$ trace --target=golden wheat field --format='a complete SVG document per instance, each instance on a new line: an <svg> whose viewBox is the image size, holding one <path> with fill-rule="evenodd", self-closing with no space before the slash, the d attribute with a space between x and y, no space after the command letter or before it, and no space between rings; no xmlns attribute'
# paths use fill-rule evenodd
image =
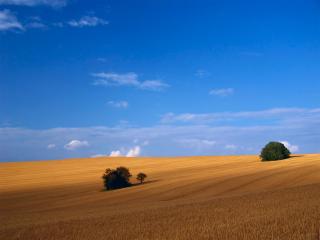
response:
<svg viewBox="0 0 320 240"><path fill-rule="evenodd" d="M261 162L257 156L190 157L158 158L97 158L11 163L0 163L0 239L6 240L15 239L43 239L47 240L58 239L202 239L319 239L320 221L320 155L298 155L288 160L273 162ZM103 188L101 176L106 168L114 168L118 166L127 166L133 175L141 171L147 173L148 177L146 183L128 188L105 192Z"/></svg>

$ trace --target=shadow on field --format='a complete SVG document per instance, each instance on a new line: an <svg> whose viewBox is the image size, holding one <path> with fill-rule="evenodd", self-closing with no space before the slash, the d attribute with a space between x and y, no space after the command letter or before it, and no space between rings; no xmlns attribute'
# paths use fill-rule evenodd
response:
<svg viewBox="0 0 320 240"><path fill-rule="evenodd" d="M99 192L108 192L113 191L111 192L116 191L122 189L130 188L144 185L154 183L159 181L161 180L148 180L150 181L146 181L142 183L136 182L138 183L133 183L129 186L116 189L111 189L109 190L103 189Z"/></svg>
<svg viewBox="0 0 320 240"><path fill-rule="evenodd" d="M142 185L148 184L160 181L158 180L148 180L150 181L146 181L142 183L134 183L129 187L132 187Z"/></svg>
<svg viewBox="0 0 320 240"><path fill-rule="evenodd" d="M303 156L305 155L293 155L291 156L287 159L296 158L305 157Z"/></svg>

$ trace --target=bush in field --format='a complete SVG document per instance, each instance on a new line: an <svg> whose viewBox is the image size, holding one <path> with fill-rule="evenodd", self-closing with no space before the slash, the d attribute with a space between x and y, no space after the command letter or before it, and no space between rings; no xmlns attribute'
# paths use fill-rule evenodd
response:
<svg viewBox="0 0 320 240"><path fill-rule="evenodd" d="M129 181L131 176L132 176L129 171L130 170L125 167L119 167L114 170L109 168L107 169L102 177L104 182L104 186L106 190L110 190L128 187L131 185L130 181Z"/></svg>
<svg viewBox="0 0 320 240"><path fill-rule="evenodd" d="M140 183L141 185L144 181L146 177L147 179L147 175L145 173L141 172L139 174L138 172L136 179L140 181Z"/></svg>
<svg viewBox="0 0 320 240"><path fill-rule="evenodd" d="M260 156L263 162L264 161L269 161L280 160L289 158L291 153L290 152L285 146L285 145L279 142L269 142L262 150Z"/></svg>

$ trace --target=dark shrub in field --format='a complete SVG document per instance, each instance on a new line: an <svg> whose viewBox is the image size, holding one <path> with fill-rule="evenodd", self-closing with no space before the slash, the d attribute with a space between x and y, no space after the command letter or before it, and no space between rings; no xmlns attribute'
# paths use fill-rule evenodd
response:
<svg viewBox="0 0 320 240"><path fill-rule="evenodd" d="M104 186L106 190L110 190L122 188L127 187L129 187L131 184L129 180L132 175L130 174L129 169L128 169L124 167L119 167L116 169L107 169L102 177L104 182Z"/></svg>
<svg viewBox="0 0 320 240"><path fill-rule="evenodd" d="M147 179L147 175L144 173L140 172L139 174L138 172L136 179L140 181L140 183L141 185L144 181L146 177Z"/></svg>
<svg viewBox="0 0 320 240"><path fill-rule="evenodd" d="M260 156L263 162L264 161L269 161L280 160L289 158L291 153L290 152L285 146L285 145L279 142L269 142L262 150Z"/></svg>

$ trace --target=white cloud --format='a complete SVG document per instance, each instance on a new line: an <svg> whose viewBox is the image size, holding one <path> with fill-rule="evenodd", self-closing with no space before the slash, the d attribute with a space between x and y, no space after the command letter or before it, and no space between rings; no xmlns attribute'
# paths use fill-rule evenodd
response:
<svg viewBox="0 0 320 240"><path fill-rule="evenodd" d="M98 73L91 74L98 79L94 82L95 85L114 86L139 86L140 84L140 82L138 80L138 76L136 73L132 72L121 74L110 72L102 72Z"/></svg>
<svg viewBox="0 0 320 240"><path fill-rule="evenodd" d="M151 143L147 140L141 141L139 139L135 139L134 138L133 143L136 144L140 143L141 146L146 146L150 144Z"/></svg>
<svg viewBox="0 0 320 240"><path fill-rule="evenodd" d="M290 150L291 153L295 153L299 151L299 146L290 144L288 141L281 141L281 143L285 145L286 148Z"/></svg>
<svg viewBox="0 0 320 240"><path fill-rule="evenodd" d="M120 150L114 150L116 151L111 151L110 155L108 156L113 157L118 157L123 156Z"/></svg>
<svg viewBox="0 0 320 240"><path fill-rule="evenodd" d="M218 143L215 141L206 139L192 138L188 138L184 139L181 139L175 140L184 147L191 148L195 148L199 149L211 147L215 146Z"/></svg>
<svg viewBox="0 0 320 240"><path fill-rule="evenodd" d="M42 23L40 18L38 17L33 17L29 18L33 21L23 24L18 20L14 13L13 13L9 10L0 10L0 31L15 30L24 31L24 30L33 28L34 29L43 29L48 27L43 23Z"/></svg>
<svg viewBox="0 0 320 240"><path fill-rule="evenodd" d="M75 140L71 140L70 142L64 145L64 148L68 150L74 150L85 147L89 146L89 143L86 141Z"/></svg>
<svg viewBox="0 0 320 240"><path fill-rule="evenodd" d="M96 78L96 79L93 84L96 85L107 86L105 87L112 86L124 86L135 87L144 90L152 90L157 91L162 90L170 86L160 80L150 80L140 81L137 74L133 72L126 73L122 74L110 72L101 72L99 73L95 73L91 75Z"/></svg>
<svg viewBox="0 0 320 240"><path fill-rule="evenodd" d="M211 123L195 122L179 125L155 125L147 127L140 127L129 125L110 127L57 128L45 129L33 129L6 127L0 128L0 161L10 161L69 158L90 156L96 153L106 153L101 150L106 148L107 154L112 150L120 150L122 156L126 156L130 148L119 148L119 146L140 146L144 151L143 141L147 140L153 143L148 146L146 155L159 156L182 156L199 154L204 155L230 155L230 150L224 147L231 144L237 146L236 154L259 154L262 147L272 139L287 140L291 143L298 143L299 153L303 149L303 153L320 152L320 109L292 109L282 109L247 112L234 112L228 113L228 118L224 115L225 120L216 125ZM61 147L49 152L42 143L54 143L58 146L62 146L71 139L86 139L90 144L91 148L84 148L79 151L64 151ZM215 145L200 148L185 147L181 142L176 141L180 139L190 139L207 140L209 145L211 141L216 141ZM233 121L229 121L229 116L233 117ZM272 118L276 116L277 122ZM248 122L243 120L249 118ZM144 154L143 150L140 155Z"/></svg>
<svg viewBox="0 0 320 240"><path fill-rule="evenodd" d="M169 87L169 85L159 80L148 80L141 82L139 87L142 89L151 90L158 91L156 90L161 90L165 88Z"/></svg>
<svg viewBox="0 0 320 240"><path fill-rule="evenodd" d="M234 94L234 92L235 92L233 88L224 88L222 89L213 89L208 93L211 95L213 95L221 97L226 97Z"/></svg>
<svg viewBox="0 0 320 240"><path fill-rule="evenodd" d="M20 30L20 31L24 30L24 29L23 25L19 22L15 15L9 10L5 9L6 10L0 10L0 31L15 30Z"/></svg>
<svg viewBox="0 0 320 240"><path fill-rule="evenodd" d="M227 144L226 146L225 144L225 149L230 150L236 150L238 147L236 145L232 144Z"/></svg>
<svg viewBox="0 0 320 240"><path fill-rule="evenodd" d="M310 116L312 120L314 116L318 112L315 109L291 108L275 108L259 111L252 111L230 112L224 112L204 113L200 114L188 113L179 114L169 113L163 115L161 121L163 123L173 123L177 122L186 123L199 123L226 122L230 122L242 119L276 119L289 121L291 122L301 120L301 116L303 121Z"/></svg>
<svg viewBox="0 0 320 240"><path fill-rule="evenodd" d="M141 151L141 147L140 146L136 146L132 148L131 148L126 155L126 157L138 157L140 155Z"/></svg>
<svg viewBox="0 0 320 240"><path fill-rule="evenodd" d="M52 149L56 147L56 145L54 144L48 144L47 147L48 149Z"/></svg>
<svg viewBox="0 0 320 240"><path fill-rule="evenodd" d="M111 151L110 155L108 156L113 157L118 157L122 156L129 157L138 157L140 155L141 151L141 147L139 146L135 146L131 148L130 148L127 153L123 153L124 151L125 150L120 151L122 150L117 150Z"/></svg>
<svg viewBox="0 0 320 240"><path fill-rule="evenodd" d="M84 16L77 20L72 20L68 22L69 25L73 27L80 27L78 28L85 27L94 27L100 25L108 25L109 23L109 22L103 19L93 16Z"/></svg>
<svg viewBox="0 0 320 240"><path fill-rule="evenodd" d="M47 5L53 7L61 7L66 5L67 1L65 0L0 0L0 5L13 5L30 6Z"/></svg>
<svg viewBox="0 0 320 240"><path fill-rule="evenodd" d="M129 105L127 101L108 101L107 105L108 104L110 106L117 108L127 108Z"/></svg>

